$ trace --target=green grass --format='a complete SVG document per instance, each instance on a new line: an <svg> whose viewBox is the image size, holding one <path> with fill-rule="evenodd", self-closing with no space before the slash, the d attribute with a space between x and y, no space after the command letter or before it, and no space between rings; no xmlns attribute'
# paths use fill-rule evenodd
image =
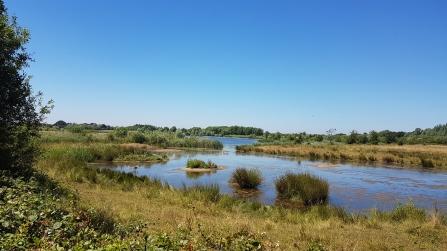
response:
<svg viewBox="0 0 447 251"><path fill-rule="evenodd" d="M276 180L275 181L275 186L277 193L277 197L284 199L292 199L297 198L301 200L304 204L308 206L313 205L324 204L328 201L329 187L329 183L325 180L321 178L308 173L297 174L291 173L287 173Z"/></svg>
<svg viewBox="0 0 447 251"><path fill-rule="evenodd" d="M260 171L256 169L236 168L238 169L235 169L230 178L230 182L232 182L236 183L242 188L257 188L260 184L261 186L262 179L262 175Z"/></svg>

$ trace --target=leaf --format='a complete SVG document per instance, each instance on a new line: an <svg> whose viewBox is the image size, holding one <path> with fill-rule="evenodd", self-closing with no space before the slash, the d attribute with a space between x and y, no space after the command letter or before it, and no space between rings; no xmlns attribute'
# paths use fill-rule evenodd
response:
<svg viewBox="0 0 447 251"><path fill-rule="evenodd" d="M62 222L57 222L53 225L53 229L58 229L62 226Z"/></svg>

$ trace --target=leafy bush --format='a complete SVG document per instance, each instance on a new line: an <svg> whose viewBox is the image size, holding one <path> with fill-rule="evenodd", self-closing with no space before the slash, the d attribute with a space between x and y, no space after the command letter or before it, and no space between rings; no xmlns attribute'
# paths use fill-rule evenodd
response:
<svg viewBox="0 0 447 251"><path fill-rule="evenodd" d="M300 198L305 205L325 204L328 199L329 189L329 185L327 181L321 178L308 173L296 174L292 173L288 173L274 181L278 197L286 199Z"/></svg>
<svg viewBox="0 0 447 251"><path fill-rule="evenodd" d="M201 168L205 169L212 168L217 168L217 165L209 160L207 161L209 162L205 162L201 160L195 159L188 159L187 164L187 168Z"/></svg>
<svg viewBox="0 0 447 251"><path fill-rule="evenodd" d="M245 168L237 168L232 174L230 178L230 182L232 182L236 183L242 188L256 188L261 184L262 180L262 176L260 171L256 169L252 169L248 170Z"/></svg>

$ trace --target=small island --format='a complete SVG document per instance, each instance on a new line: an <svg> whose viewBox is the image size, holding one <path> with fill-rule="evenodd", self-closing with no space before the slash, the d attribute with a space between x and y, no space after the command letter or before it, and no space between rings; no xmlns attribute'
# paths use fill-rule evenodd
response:
<svg viewBox="0 0 447 251"><path fill-rule="evenodd" d="M185 168L179 168L178 170L189 172L210 172L220 170L222 170L226 168L222 166L218 166L214 163L209 160L206 162L202 160L196 159L188 159L187 163Z"/></svg>

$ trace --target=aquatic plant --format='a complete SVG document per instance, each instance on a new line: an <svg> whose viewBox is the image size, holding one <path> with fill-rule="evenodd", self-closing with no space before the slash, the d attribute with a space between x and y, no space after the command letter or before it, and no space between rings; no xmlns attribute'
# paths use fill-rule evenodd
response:
<svg viewBox="0 0 447 251"><path fill-rule="evenodd" d="M230 178L230 182L232 182L236 183L242 188L256 188L261 184L262 180L262 175L260 171L256 169L236 168L232 174Z"/></svg>

